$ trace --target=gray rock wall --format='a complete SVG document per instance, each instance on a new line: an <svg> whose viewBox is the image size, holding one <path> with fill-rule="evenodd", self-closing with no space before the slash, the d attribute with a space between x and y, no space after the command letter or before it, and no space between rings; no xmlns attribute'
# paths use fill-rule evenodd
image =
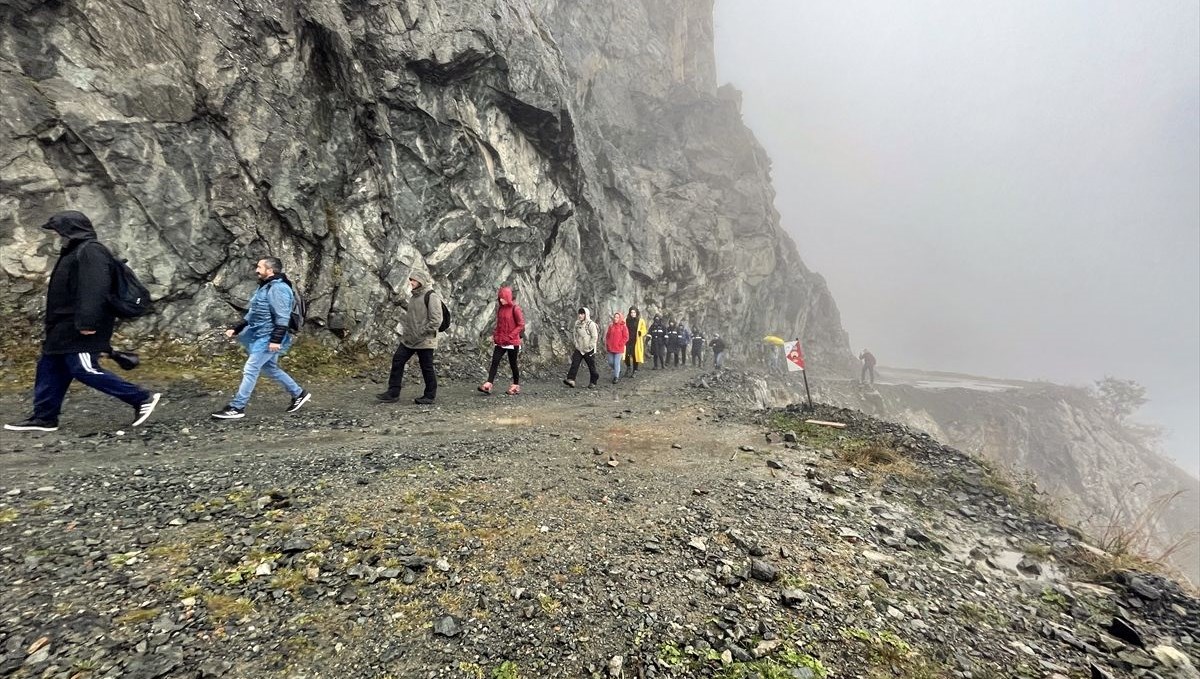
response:
<svg viewBox="0 0 1200 679"><path fill-rule="evenodd" d="M582 303L601 313L635 304L690 318L692 324L752 341L765 332L803 335L811 356L841 363L849 358L836 307L822 279L808 270L777 223L766 155L740 120L738 93L715 86L711 0L225 0L27 1L0 7L0 313L35 320L56 246L38 227L51 212L70 207L90 214L106 242L129 259L163 304L159 315L138 324L143 331L196 336L231 319L253 290L252 262L265 253L279 255L309 295L312 323L328 338L388 345L393 339L407 272L411 266L427 268L451 298L455 337L473 339L489 333L496 286L514 283L544 355L563 349L559 331Z"/></svg>

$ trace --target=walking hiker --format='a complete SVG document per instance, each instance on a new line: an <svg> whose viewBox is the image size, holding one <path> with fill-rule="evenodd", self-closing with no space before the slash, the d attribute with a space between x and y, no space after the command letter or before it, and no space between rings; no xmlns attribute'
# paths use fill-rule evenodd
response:
<svg viewBox="0 0 1200 679"><path fill-rule="evenodd" d="M679 337L678 341L679 343L680 357L682 366L686 368L688 364L688 350L692 339L692 335L685 321L680 321L678 328Z"/></svg>
<svg viewBox="0 0 1200 679"><path fill-rule="evenodd" d="M401 391L406 364L413 356L417 356L424 384L424 393L413 402L420 405L431 405L436 401L437 379L433 358L438 345L437 335L444 328L445 308L441 295L433 288L432 279L426 273L414 268L409 275L410 296L399 303L406 310L398 346L393 355L387 390L375 396L379 401L387 403L397 402Z"/></svg>
<svg viewBox="0 0 1200 679"><path fill-rule="evenodd" d="M704 364L704 359L703 352L706 345L706 338L702 331L698 329L693 333L691 342L692 362L692 366L702 367Z"/></svg>
<svg viewBox="0 0 1200 679"><path fill-rule="evenodd" d="M631 369L629 373L630 377L636 376L639 366L645 362L645 350L644 339L647 335L648 331L645 320L641 317L639 309L635 306L631 306L625 319L628 337L624 356L625 366Z"/></svg>
<svg viewBox="0 0 1200 679"><path fill-rule="evenodd" d="M564 384L573 388L578 370L581 361L586 362L589 372L589 381L588 388L594 388L599 378L594 359L598 341L598 326L590 317L590 309L581 306L578 310L573 335L574 349L571 360L571 364Z"/></svg>
<svg viewBox="0 0 1200 679"><path fill-rule="evenodd" d="M875 373L876 359L869 350L864 349L858 358L862 361L862 367L860 377L860 382L864 384L868 383L869 376L869 383L873 385L875 380Z"/></svg>
<svg viewBox="0 0 1200 679"><path fill-rule="evenodd" d="M291 402L285 412L291 413L299 410L312 396L299 385L278 364L279 359L292 345L292 335L289 329L295 295L291 281L285 275L281 261L273 256L258 260L255 271L259 281L259 287L251 298L248 309L242 321L224 332L228 338L237 337L247 352L247 359L244 365L242 381L236 394L226 407L211 414L214 419L242 419L261 372L274 379L290 394Z"/></svg>
<svg viewBox="0 0 1200 679"><path fill-rule="evenodd" d="M664 363L664 367L668 366L679 367L680 349L680 334L678 328L678 324L673 320L669 321L664 339L666 345L667 357Z"/></svg>
<svg viewBox="0 0 1200 679"><path fill-rule="evenodd" d="M123 380L100 366L100 354L112 352L111 338L117 318L109 303L109 293L114 287L117 261L98 240L93 225L85 215L75 210L54 214L42 228L56 232L64 241L48 284L42 350L36 368L32 415L21 422L4 425L5 430L50 432L58 430L61 407L72 381L77 380L89 387L125 402L135 410L132 426L139 426L149 418L162 396Z"/></svg>
<svg viewBox="0 0 1200 679"><path fill-rule="evenodd" d="M498 303L496 322L493 338L494 344L487 380L477 389L486 394L491 394L495 378L502 358L507 355L512 373L512 384L506 393L511 396L520 394L520 375L518 359L521 342L521 335L525 326L525 322L522 310L515 302L511 287L503 286L499 288L497 299Z"/></svg>
<svg viewBox="0 0 1200 679"><path fill-rule="evenodd" d="M727 348L726 343L719 334L714 334L711 346L714 357L714 369L722 369Z"/></svg>
<svg viewBox="0 0 1200 679"><path fill-rule="evenodd" d="M653 369L665 368L665 364L666 348L665 343L667 330L660 315L656 315L649 329L649 336L651 339L651 353L653 357Z"/></svg>
<svg viewBox="0 0 1200 679"><path fill-rule="evenodd" d="M613 314L612 321L606 330L605 345L613 375L612 380L613 385L618 383L621 371L622 355L629 351L629 331L627 319L623 318L619 311Z"/></svg>

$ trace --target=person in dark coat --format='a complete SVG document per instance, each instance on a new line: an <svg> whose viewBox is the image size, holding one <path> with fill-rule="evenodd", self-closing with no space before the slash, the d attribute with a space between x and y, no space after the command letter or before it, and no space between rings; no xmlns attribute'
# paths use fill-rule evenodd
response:
<svg viewBox="0 0 1200 679"><path fill-rule="evenodd" d="M667 331L661 316L655 316L648 333L651 343L651 353L653 357L653 369L666 368L666 337Z"/></svg>
<svg viewBox="0 0 1200 679"><path fill-rule="evenodd" d="M43 227L62 236L63 244L48 284L42 351L36 367L33 410L30 417L20 422L3 425L7 431L57 431L62 404L71 384L75 380L128 404L134 411L132 426L139 426L149 418L162 396L123 380L100 366L101 354L112 353L111 340L117 318L108 301L114 283L117 263L106 247L99 242L93 225L85 215L74 210L54 214Z"/></svg>
<svg viewBox="0 0 1200 679"><path fill-rule="evenodd" d="M680 345L681 338L677 323L672 320L668 322L665 338L667 356L663 366L679 367Z"/></svg>
<svg viewBox="0 0 1200 679"><path fill-rule="evenodd" d="M714 368L719 369L723 367L727 349L727 342L718 334L714 334L711 346L714 357Z"/></svg>
<svg viewBox="0 0 1200 679"><path fill-rule="evenodd" d="M702 367L705 361L704 356L704 350L707 343L705 335L700 329L696 329L692 335L691 346L692 356L691 360L693 366Z"/></svg>
<svg viewBox="0 0 1200 679"><path fill-rule="evenodd" d="M864 349L859 356L862 363L860 382L864 384L874 384L875 378L875 373L876 359L872 353L868 350Z"/></svg>

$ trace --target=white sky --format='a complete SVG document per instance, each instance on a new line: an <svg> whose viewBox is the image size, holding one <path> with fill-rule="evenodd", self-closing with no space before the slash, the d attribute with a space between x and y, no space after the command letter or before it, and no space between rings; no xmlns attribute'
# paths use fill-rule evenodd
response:
<svg viewBox="0 0 1200 679"><path fill-rule="evenodd" d="M907 0L895 3L836 0L716 0L718 79L744 91L744 117L772 158L778 207L807 264L827 277L856 351L869 346L883 364L1086 384L1107 374L1136 379L1147 387L1151 402L1142 415L1169 427L1168 452L1196 475L1200 470L1200 3L1179 1L1031 0Z"/></svg>

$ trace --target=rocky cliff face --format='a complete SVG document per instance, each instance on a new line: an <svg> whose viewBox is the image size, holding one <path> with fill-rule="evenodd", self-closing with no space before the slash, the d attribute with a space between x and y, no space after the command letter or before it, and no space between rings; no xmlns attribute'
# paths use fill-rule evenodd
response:
<svg viewBox="0 0 1200 679"><path fill-rule="evenodd" d="M330 338L391 344L409 267L427 268L450 297L457 338L475 339L489 331L496 286L512 282L533 324L534 343L553 350L565 339L556 331L581 303L603 312L635 305L686 317L704 329L752 338L763 332L803 335L813 353L843 360L847 341L823 279L806 269L773 210L768 158L740 120L738 93L714 85L711 0L187 0L108 2L25 0L0 7L0 269L4 280L0 311L33 320L55 247L38 227L51 212L70 207L90 214L107 242L129 259L164 304L141 330L194 336L234 315L252 291L251 262L266 253L279 255L310 297L311 320Z"/></svg>

